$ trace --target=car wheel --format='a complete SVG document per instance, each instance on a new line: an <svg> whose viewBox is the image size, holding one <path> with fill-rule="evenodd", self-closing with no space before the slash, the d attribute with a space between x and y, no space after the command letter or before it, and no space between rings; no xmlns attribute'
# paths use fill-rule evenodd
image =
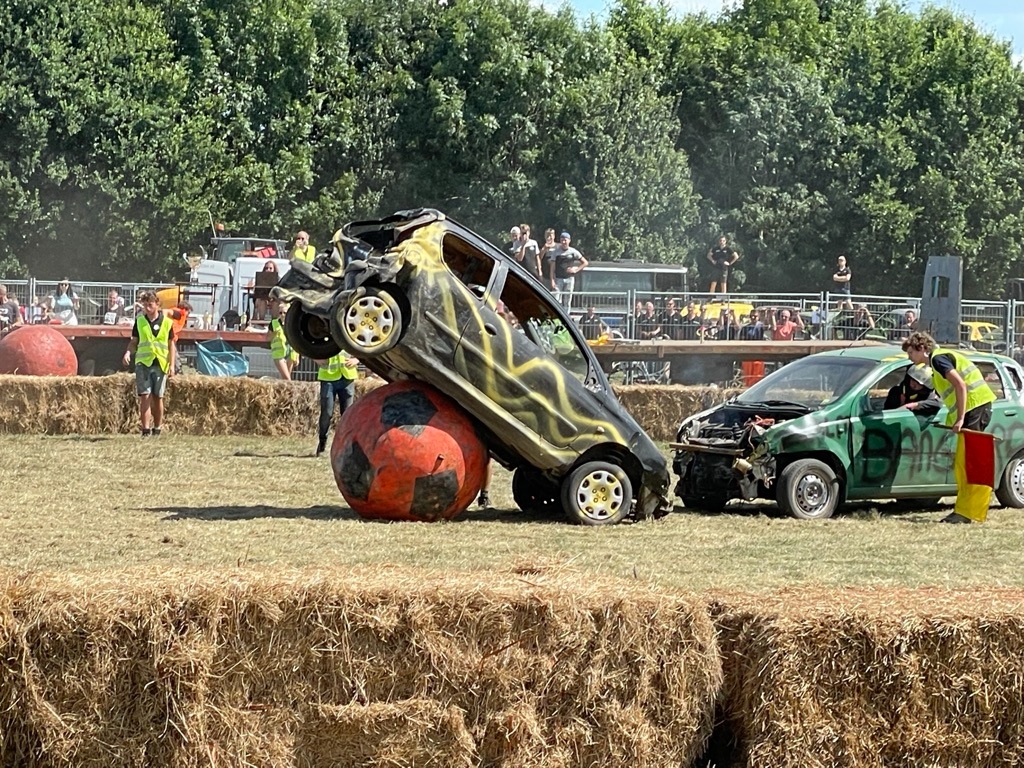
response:
<svg viewBox="0 0 1024 768"><path fill-rule="evenodd" d="M301 355L316 359L326 359L339 354L341 348L331 335L328 321L319 316L306 312L298 302L293 302L286 315L284 325L285 334L292 348Z"/></svg>
<svg viewBox="0 0 1024 768"><path fill-rule="evenodd" d="M812 520L831 518L839 503L839 483L835 473L827 464L815 459L802 459L793 462L784 469L778 482L777 501L783 511L799 519Z"/></svg>
<svg viewBox="0 0 1024 768"><path fill-rule="evenodd" d="M403 327L402 311L392 295L386 291L375 288L367 288L363 294L346 304L335 307L332 319L332 329L338 339L352 354L363 357L371 357L383 354L391 349L398 343Z"/></svg>
<svg viewBox="0 0 1024 768"><path fill-rule="evenodd" d="M512 492L513 498L521 510L528 512L552 513L561 509L560 496L560 490L558 484L550 480L533 467L524 466L519 468L514 472L512 480Z"/></svg>
<svg viewBox="0 0 1024 768"><path fill-rule="evenodd" d="M604 461L595 461L583 464L568 475L562 483L562 503L567 513L574 521L587 525L604 525L617 523L626 517L632 506L632 488L630 480L622 468Z"/></svg>
<svg viewBox="0 0 1024 768"><path fill-rule="evenodd" d="M1003 472L996 490L996 495L999 502L1003 507L1018 508L1024 508L1024 452L1013 457L1007 465Z"/></svg>
<svg viewBox="0 0 1024 768"><path fill-rule="evenodd" d="M713 495L684 495L680 497L685 508L690 509L712 512L721 512L725 507L728 501L728 497Z"/></svg>

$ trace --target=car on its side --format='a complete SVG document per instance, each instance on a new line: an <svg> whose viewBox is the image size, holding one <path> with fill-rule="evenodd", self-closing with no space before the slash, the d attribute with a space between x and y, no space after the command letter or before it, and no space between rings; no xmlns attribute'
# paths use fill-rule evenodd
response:
<svg viewBox="0 0 1024 768"><path fill-rule="evenodd" d="M649 517L667 513L670 476L663 454L618 400L579 328L550 292L505 252L437 210L417 208L380 220L350 223L335 236L335 252L318 257L312 264L297 261L275 289L275 295L291 302L285 321L285 334L299 353L321 359L346 350L387 381L415 378L450 396L474 419L491 455L513 471L513 496L522 509L565 510L575 521L592 525L615 523L628 516Z"/></svg>
<svg viewBox="0 0 1024 768"><path fill-rule="evenodd" d="M956 435L944 426L947 411L936 402L930 411L883 408L889 389L902 381L910 364L905 354L888 346L869 346L819 353L789 363L727 402L682 421L677 434L673 466L677 479L675 490L687 508L720 509L731 499L773 499L785 513L803 519L828 519L845 501L867 499L904 499L925 505L957 492L953 467ZM988 431L996 435L996 495L1003 506L1024 508L1024 370L1010 358L972 351L963 351L981 370L997 397Z"/></svg>

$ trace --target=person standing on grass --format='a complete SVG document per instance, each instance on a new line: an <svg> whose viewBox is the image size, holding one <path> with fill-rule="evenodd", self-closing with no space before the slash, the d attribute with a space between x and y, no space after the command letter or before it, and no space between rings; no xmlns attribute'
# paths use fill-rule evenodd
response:
<svg viewBox="0 0 1024 768"><path fill-rule="evenodd" d="M996 399L996 395L988 385L978 367L957 350L938 348L934 339L927 333L915 331L902 343L902 348L914 364L931 364L934 390L948 410L946 425L956 434L963 430L984 431L991 420L992 404ZM960 506L960 498L968 484L965 472L957 465L956 477L958 492L958 509ZM947 523L970 523L972 518L955 511L941 521ZM908 404L904 407L913 409L915 404Z"/></svg>
<svg viewBox="0 0 1024 768"><path fill-rule="evenodd" d="M314 360L319 367L318 378L320 385L320 410L318 426L319 430L316 456L320 456L326 448L327 437L330 429L336 399L340 407L339 418L353 401L354 391L354 382L358 376L357 366L359 361L353 357L345 357L340 353L326 360Z"/></svg>
<svg viewBox="0 0 1024 768"><path fill-rule="evenodd" d="M275 298L270 299L271 319L269 327L271 335L271 356L282 379L288 381L292 380L292 373L299 358L298 353L291 349L284 332L283 323L287 310L287 304Z"/></svg>
<svg viewBox="0 0 1024 768"><path fill-rule="evenodd" d="M132 338L122 361L128 366L134 353L136 385L139 401L142 437L160 436L164 411L163 401L167 379L174 375L177 352L173 321L162 312L156 292L145 290L139 297L143 312L136 320L132 333Z"/></svg>

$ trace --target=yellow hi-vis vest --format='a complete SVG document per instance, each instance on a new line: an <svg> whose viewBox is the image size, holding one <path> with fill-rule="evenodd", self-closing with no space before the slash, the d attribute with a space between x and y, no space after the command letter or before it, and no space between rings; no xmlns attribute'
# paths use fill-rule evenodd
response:
<svg viewBox="0 0 1024 768"><path fill-rule="evenodd" d="M164 373L168 372L169 362L169 340L173 324L172 320L161 313L162 320L159 332L154 336L149 319L144 315L140 316L136 321L139 337L135 358L137 364L152 365L155 359Z"/></svg>
<svg viewBox="0 0 1024 768"><path fill-rule="evenodd" d="M299 248L294 248L289 256L293 259L297 259L311 263L314 259L316 255L316 249L312 244L307 244L306 246Z"/></svg>
<svg viewBox="0 0 1024 768"><path fill-rule="evenodd" d="M955 368L966 384L967 396L965 412L996 400L996 396L986 382L979 368L967 358L955 350L945 349L936 349L930 354L933 370L932 379L934 388L948 410L946 421L947 426L952 425L957 419L955 387L934 369L934 357L941 355L951 355L955 362Z"/></svg>
<svg viewBox="0 0 1024 768"><path fill-rule="evenodd" d="M319 368L318 377L318 381L336 381L342 378L352 380L357 378L358 372L356 368L347 366L344 363L346 356L341 353L328 359L327 365Z"/></svg>
<svg viewBox="0 0 1024 768"><path fill-rule="evenodd" d="M288 358L293 353L287 341L282 324L277 318L273 318L270 322L271 338L271 344L270 348L272 359L276 360Z"/></svg>

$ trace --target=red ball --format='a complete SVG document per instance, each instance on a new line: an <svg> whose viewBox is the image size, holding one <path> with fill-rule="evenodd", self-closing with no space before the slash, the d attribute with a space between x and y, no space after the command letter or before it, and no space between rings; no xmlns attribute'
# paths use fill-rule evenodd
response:
<svg viewBox="0 0 1024 768"><path fill-rule="evenodd" d="M15 328L0 341L0 373L39 376L72 376L77 374L78 365L77 356L70 342L58 331L47 325L24 325Z"/></svg>
<svg viewBox="0 0 1024 768"><path fill-rule="evenodd" d="M453 518L468 508L479 492L487 470L488 452L475 430L473 422L454 402L430 386L414 381L404 381L377 388L355 402L341 417L331 449L332 468L338 487L352 509L364 518L430 521Z"/></svg>

